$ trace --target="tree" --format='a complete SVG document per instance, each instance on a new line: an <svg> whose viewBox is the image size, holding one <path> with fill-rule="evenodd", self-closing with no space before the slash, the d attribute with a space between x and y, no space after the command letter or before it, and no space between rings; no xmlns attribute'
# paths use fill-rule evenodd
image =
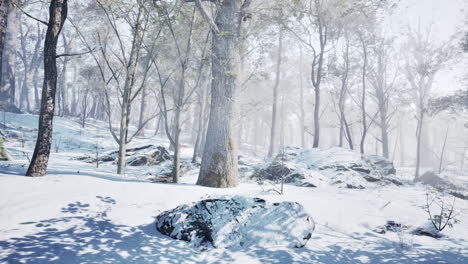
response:
<svg viewBox="0 0 468 264"><path fill-rule="evenodd" d="M174 86L175 90L173 91L172 102L174 107L173 112L172 126L170 127L168 123L168 102L165 89L165 81L163 80L160 68L155 60L153 60L157 70L160 81L162 107L161 112L163 114L166 134L174 150L173 171L172 169L173 182L178 184L180 175L180 143L182 115L188 104L189 100L198 86L202 74L204 63L203 57L205 56L206 46L202 48L200 62L197 66L197 76L195 85L189 90L188 76L191 63L195 57L193 43L195 39L196 30L195 13L195 7L187 11L191 14L184 14L184 9L179 10L180 12L176 14L170 14L168 6L164 3L160 5L156 6L160 11L164 21L169 31L170 38L167 42L171 41L171 47L175 47L174 59L176 63L174 71L178 72ZM178 23L184 28L188 28L187 32L182 31L182 29L176 27ZM176 34L176 32L185 32L181 34ZM179 22L186 20L186 23Z"/></svg>
<svg viewBox="0 0 468 264"><path fill-rule="evenodd" d="M8 16L9 4L10 6L9 0L4 0L0 1L0 84L2 79L3 51L5 42L5 38L7 26ZM3 146L3 140L1 136L0 137L0 160L9 159L8 153L6 151Z"/></svg>
<svg viewBox="0 0 468 264"><path fill-rule="evenodd" d="M417 122L416 135L417 142L416 151L416 159L415 178L419 176L421 157L421 142L424 126L425 117L428 111L428 104L435 76L448 61L453 57L455 49L452 46L450 41L442 43L438 43L431 39L429 30L423 32L419 26L416 30L409 29L407 42L404 48L407 50L405 66L405 71L406 77L410 85L415 101L416 109L416 113L415 117Z"/></svg>
<svg viewBox="0 0 468 264"><path fill-rule="evenodd" d="M8 16L10 4L10 0L1 0L0 3L0 81L2 76L1 74L2 72L3 52L3 51L5 43L6 29L7 31Z"/></svg>
<svg viewBox="0 0 468 264"><path fill-rule="evenodd" d="M47 24L47 29L44 47L44 79L42 93L39 121L39 129L35 149L28 169L26 175L32 177L45 175L47 168L52 140L53 125L53 121L55 105L55 98L57 83L57 67L56 62L57 56L56 51L58 38L67 16L67 0L52 0L49 9L49 21Z"/></svg>
<svg viewBox="0 0 468 264"><path fill-rule="evenodd" d="M125 173L126 161L126 150L127 146L139 132L139 130L132 134L129 134L129 130L131 114L131 108L133 103L144 87L147 78L142 78L138 86L136 79L138 66L141 61L141 56L143 49L143 42L148 24L148 16L144 1L138 0L135 3L129 3L114 10L112 3L101 1L97 1L98 5L104 13L107 20L110 32L105 32L103 37L99 31L97 33L98 43L100 47L100 53L104 62L93 55L93 58L97 65L102 79L107 106L106 111L108 118L109 130L112 136L119 146L117 168L117 173L121 175ZM112 108L111 95L109 89L107 88L114 84L119 98L119 124L118 135L114 132L114 128L112 124ZM121 22L116 19L123 17L125 13L136 14L134 18L124 20L131 29L130 44L130 51L126 50L126 46L123 40L123 29L117 25ZM117 43L117 51L113 50L109 40L111 33ZM90 45L80 33L83 42L90 52L93 50ZM116 56L119 64L115 65L110 59ZM143 69L144 74L149 71L151 64L147 64L147 68ZM106 72L110 72L110 77L107 77Z"/></svg>
<svg viewBox="0 0 468 264"><path fill-rule="evenodd" d="M6 26L5 33L4 42L2 48L2 57L1 86L0 98L1 96L2 105L14 105L15 101L16 83L16 52L17 48L18 40L19 21L20 13L14 5L9 7L8 12L8 22Z"/></svg>
<svg viewBox="0 0 468 264"><path fill-rule="evenodd" d="M275 149L277 138L276 133L277 135L277 124L278 92L280 83L281 73L282 54L283 50L283 31L282 24L278 23L279 28L278 41L277 59L276 63L275 80L273 91L272 115L269 152L268 153L268 157L272 157L275 151Z"/></svg>
<svg viewBox="0 0 468 264"><path fill-rule="evenodd" d="M214 22L210 17L203 6L200 0L186 0L186 2L194 2L210 24L212 29L212 72L211 95L210 115L200 173L196 184L216 188L234 187L238 185L238 159L236 138L238 117L237 87L238 87L240 56L240 31L243 20L247 19L246 10L250 4L251 0L235 0L216 3L218 8Z"/></svg>
<svg viewBox="0 0 468 264"><path fill-rule="evenodd" d="M395 55L392 54L392 42L383 37L374 37L375 44L372 48L372 54L370 59L369 72L370 82L373 88L373 92L370 94L377 106L378 119L375 122L380 129L380 138L376 138L380 143L382 147L382 155L388 159L390 155L389 138L390 126L391 120L395 112L390 110L392 96L394 95L395 85L398 75L398 71L392 68L391 58Z"/></svg>

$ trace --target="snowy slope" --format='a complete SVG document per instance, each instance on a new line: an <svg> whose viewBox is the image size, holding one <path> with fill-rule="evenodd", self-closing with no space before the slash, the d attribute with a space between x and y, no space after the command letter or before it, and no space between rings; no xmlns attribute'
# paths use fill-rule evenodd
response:
<svg viewBox="0 0 468 264"><path fill-rule="evenodd" d="M27 158L22 155L20 141L9 141L6 145L17 161L0 163L0 263L330 263L468 263L468 201L456 200L460 222L451 229L444 230L446 236L440 239L404 234L406 240L413 241L413 250L401 249L399 234L390 232L380 234L373 231L390 220L417 227L427 225L427 215L421 207L425 204L425 188L419 185L398 187L391 185L361 190L336 188L331 186L308 188L285 185L285 195L281 196L271 192L264 192L257 184L245 183L234 189L213 189L194 185L197 172L192 172L182 178L183 184L162 184L147 182L141 175L152 170L150 166L130 168L125 178L115 175L115 166L109 164L96 169L93 165L69 159L87 151L92 151L96 133L88 129L79 137L73 137L89 144L87 148L65 150L52 154L48 176L38 178L27 178L16 175L24 173ZM239 195L247 197L260 197L270 202L291 201L299 202L314 219L316 226L312 238L304 248L298 249L275 247L266 248L254 247L235 249L196 248L183 241L175 240L157 233L153 221L160 212L209 197L218 197L226 195ZM25 126L34 128L33 116L22 116L16 115L8 125L12 127ZM57 117L55 124L62 127L62 135L72 134L80 125ZM105 149L110 150L115 147L110 136L103 136L102 143ZM158 142L165 143L160 139L140 139L134 145ZM96 123L96 131L106 135L105 124ZM33 143L33 139L25 145L26 151L32 151ZM184 148L184 156L189 156L191 148ZM35 132L24 132L33 137Z"/></svg>

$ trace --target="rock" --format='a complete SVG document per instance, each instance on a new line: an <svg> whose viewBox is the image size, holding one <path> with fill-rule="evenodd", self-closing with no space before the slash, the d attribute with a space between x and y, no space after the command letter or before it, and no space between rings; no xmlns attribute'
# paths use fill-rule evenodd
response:
<svg viewBox="0 0 468 264"><path fill-rule="evenodd" d="M423 228L419 227L421 228L417 228L412 231L412 234L420 236L427 236L435 238L442 238L443 236L441 233L432 229Z"/></svg>
<svg viewBox="0 0 468 264"><path fill-rule="evenodd" d="M3 138L4 137L0 136L0 161L7 161L11 160L11 158L8 153L6 149L5 147L4 149L3 142Z"/></svg>
<svg viewBox="0 0 468 264"><path fill-rule="evenodd" d="M5 102L0 102L0 111L4 112L8 112L18 114L22 114L22 111L17 107L13 104ZM1 93L0 92L0 97L4 96Z"/></svg>
<svg viewBox="0 0 468 264"><path fill-rule="evenodd" d="M389 220L384 226L380 226L375 229L374 232L381 234L386 234L387 230L389 232L400 232L405 231L410 229L410 226L404 225L400 223L396 222L392 220Z"/></svg>
<svg viewBox="0 0 468 264"><path fill-rule="evenodd" d="M299 182L301 180L305 179L304 175L300 173L293 168L288 167L288 165L277 162L272 162L267 168L263 169L258 169L252 174L251 178L259 181L268 180L275 182L280 182L283 177L286 184L287 183Z"/></svg>
<svg viewBox="0 0 468 264"><path fill-rule="evenodd" d="M127 149L126 158L127 156L127 164L130 166L144 166L146 165L151 166L158 165L167 160L171 160L171 157L168 151L162 146L147 145L140 147ZM112 151L99 156L99 162L115 162L117 159L118 151ZM76 157L73 159L89 163L96 163L96 158L87 154L82 156Z"/></svg>
<svg viewBox="0 0 468 264"><path fill-rule="evenodd" d="M369 182L377 182L382 180L381 178L377 178L369 175L365 175L367 176L364 176L364 179Z"/></svg>
<svg viewBox="0 0 468 264"><path fill-rule="evenodd" d="M396 222L392 220L390 220L386 222L385 228L387 231L398 232L402 230L408 230L409 228L409 226L401 224L401 223Z"/></svg>
<svg viewBox="0 0 468 264"><path fill-rule="evenodd" d="M351 189L365 189L365 187L361 185L357 185L357 186L350 184L346 184L346 188Z"/></svg>
<svg viewBox="0 0 468 264"><path fill-rule="evenodd" d="M302 186L305 182L310 182L315 186L321 186L325 182L335 185L340 188L363 189L369 186L392 184L399 186L403 184L393 175L396 171L392 162L382 157L375 155L370 155L363 157L359 154L342 148L331 148L326 150L314 149L306 149L295 147L286 147L282 152L277 155L273 161L262 166L250 175L250 179L256 180L260 183L267 180L279 183L283 177L285 183L292 183L298 186Z"/></svg>
<svg viewBox="0 0 468 264"><path fill-rule="evenodd" d="M449 194L453 195L455 197L460 198L458 199L468 200L468 194L464 194L456 191L450 191Z"/></svg>
<svg viewBox="0 0 468 264"><path fill-rule="evenodd" d="M394 175L396 174L396 170L392 162L381 156L375 155L368 155L363 158L370 164L370 165L373 171L374 171L384 176L393 174Z"/></svg>
<svg viewBox="0 0 468 264"><path fill-rule="evenodd" d="M419 177L415 178L414 181L415 182L421 183L425 185L429 185L437 189L445 189L460 190L461 188L453 183L446 179L442 178L434 172L432 171L428 171Z"/></svg>
<svg viewBox="0 0 468 264"><path fill-rule="evenodd" d="M172 238L186 241L195 246L204 246L211 245L216 248L243 247L257 246L262 247L292 247L299 248L303 247L311 237L315 227L314 222L301 205L294 202L284 202L271 204L260 198L247 198L236 196L231 198L207 199L191 205L182 205L174 209L163 212L157 216L156 227L159 232Z"/></svg>
<svg viewBox="0 0 468 264"><path fill-rule="evenodd" d="M307 182L300 185L302 187L316 188L317 186L311 183L310 183Z"/></svg>

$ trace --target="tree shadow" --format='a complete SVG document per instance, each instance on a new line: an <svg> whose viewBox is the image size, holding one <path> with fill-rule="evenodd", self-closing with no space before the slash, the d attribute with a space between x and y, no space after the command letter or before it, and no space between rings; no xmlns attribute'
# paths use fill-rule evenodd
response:
<svg viewBox="0 0 468 264"><path fill-rule="evenodd" d="M89 204L78 202L70 203L60 211L68 216L32 222L25 222L20 224L40 230L36 234L0 241L0 263L6 262L10 264L21 263L132 263L180 263L185 261L198 262L197 256L201 251L190 247L183 242L170 239L157 232L153 223L134 227L115 224L107 217L107 213L116 202L110 197L96 196L107 208L98 212L91 212Z"/></svg>

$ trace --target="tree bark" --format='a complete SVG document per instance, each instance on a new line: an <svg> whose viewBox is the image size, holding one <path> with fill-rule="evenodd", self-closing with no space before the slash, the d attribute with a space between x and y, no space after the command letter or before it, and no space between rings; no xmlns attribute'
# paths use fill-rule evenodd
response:
<svg viewBox="0 0 468 264"><path fill-rule="evenodd" d="M301 148L305 148L306 143L305 142L305 119L304 100L304 90L303 83L302 58L303 56L302 51L302 47L301 45L300 52L300 62L299 66L300 82L300 95L299 99L300 111L300 116L301 136Z"/></svg>
<svg viewBox="0 0 468 264"><path fill-rule="evenodd" d="M238 112L237 91L239 74L240 54L239 46L240 42L240 29L242 18L243 3L248 3L240 0L233 0L220 2L215 21L218 30L213 29L212 44L212 74L210 115L207 133L207 138L204 150L200 172L197 184L205 186L221 188L234 187L238 185L238 155L236 137L238 117Z"/></svg>
<svg viewBox="0 0 468 264"><path fill-rule="evenodd" d="M415 176L415 178L419 177L420 171L421 151L421 143L423 127L424 119L424 111L422 110L420 110L418 115L416 136L417 138L416 157Z"/></svg>
<svg viewBox="0 0 468 264"><path fill-rule="evenodd" d="M366 103L366 86L367 64L367 55L368 57L367 47L363 37L362 34L359 34L360 41L362 46L363 55L362 76L362 86L361 105L362 131L360 143L360 151L361 155L364 155L365 151L365 141L367 136L368 128L367 122Z"/></svg>
<svg viewBox="0 0 468 264"><path fill-rule="evenodd" d="M276 149L276 145L277 119L278 97L278 92L280 81L282 54L283 31L281 25L279 25L280 27L278 38L277 61L276 66L275 81L273 89L273 93L272 114L272 118L270 136L270 144L269 148L268 157L272 157Z"/></svg>
<svg viewBox="0 0 468 264"><path fill-rule="evenodd" d="M16 53L18 42L19 20L20 14L15 7L10 7L8 15L8 22L6 32L4 47L2 54L2 70L1 91L2 97L10 104L15 104L16 80Z"/></svg>
<svg viewBox="0 0 468 264"><path fill-rule="evenodd" d="M0 81L1 83L2 76L2 72L3 52L5 44L5 38L7 29L8 21L8 17L10 5L10 1L8 0L1 0L0 3Z"/></svg>
<svg viewBox="0 0 468 264"><path fill-rule="evenodd" d="M320 4L316 2L317 14L317 22L318 26L319 38L319 46L318 55L314 54L311 73L311 79L314 90L315 97L314 112L314 131L313 148L318 148L320 139L320 114L321 92L321 83L323 75L323 67L325 56L328 35L326 26Z"/></svg>
<svg viewBox="0 0 468 264"><path fill-rule="evenodd" d="M55 96L57 84L57 76L56 51L58 38L67 16L67 0L52 0L49 9L49 18L48 27L45 40L44 49L44 79L39 120L39 126L38 135L34 152L31 162L26 174L28 176L44 176L46 173L52 140L53 122L55 103Z"/></svg>

